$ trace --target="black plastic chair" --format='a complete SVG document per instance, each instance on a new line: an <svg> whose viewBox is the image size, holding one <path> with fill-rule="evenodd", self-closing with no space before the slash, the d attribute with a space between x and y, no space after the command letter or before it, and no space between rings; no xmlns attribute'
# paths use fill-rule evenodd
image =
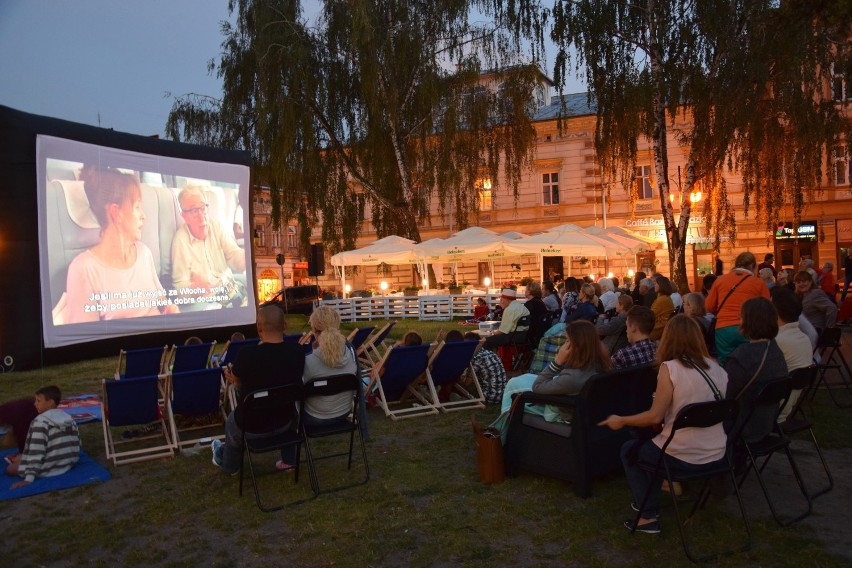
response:
<svg viewBox="0 0 852 568"><path fill-rule="evenodd" d="M308 425L303 422L302 428L305 435L305 446L307 459L311 474L312 484L315 494L333 492L368 483L370 474L365 444L358 419L358 406L363 395L363 386L356 374L342 374L331 376L315 378L304 385L303 397L305 401L318 397L325 397L338 395L342 393L349 393L352 399L351 414L336 422L319 426ZM365 473L363 480L329 489L324 491L320 489L316 466L317 460L343 456L348 456L347 470L351 470L355 436L356 432L359 440ZM315 456L310 443L310 439L326 437L349 434L349 451L321 456Z"/></svg>
<svg viewBox="0 0 852 568"><path fill-rule="evenodd" d="M828 482L826 487L815 492L811 496L811 500L832 490L834 485L832 474L815 436L813 429L813 424L805 412L804 407L805 401L809 399L811 392L816 388L817 366L811 366L798 369L791 373L791 390L802 390L784 422L778 423L778 427L783 435L790 436L806 431L810 434L811 440L824 469ZM761 467L763 469L768 458Z"/></svg>
<svg viewBox="0 0 852 568"><path fill-rule="evenodd" d="M524 370L528 368L532 358L532 350L535 346L530 344L530 335L532 327L532 320L530 315L525 315L518 319L512 332L510 343L513 352L512 371ZM519 327L527 327L527 331L517 331Z"/></svg>
<svg viewBox="0 0 852 568"><path fill-rule="evenodd" d="M770 382L761 386L755 399L741 411L745 417L744 421L739 425L733 437L735 450L746 459L745 468L737 484L741 487L749 473L753 470L766 499L773 517L780 526L788 526L810 515L812 511L812 502L797 464L790 449L790 440L777 426L777 418L789 397L791 390L791 380L787 378ZM758 466L757 459L764 458L764 464L775 452L783 451L787 457L799 489L807 502L807 510L790 519L783 519L777 512L762 473L763 468ZM748 431L748 436L743 435L743 431ZM767 412L770 408L774 412Z"/></svg>
<svg viewBox="0 0 852 568"><path fill-rule="evenodd" d="M264 506L261 500L252 458L252 454L259 454L277 451L289 446L296 446L295 475L294 483L298 482L300 467L300 448L305 439L300 424L296 405L302 401L302 384L291 384L256 390L244 396L240 408L241 419L237 422L242 432L241 462L239 473L239 493L242 497L245 456L247 452L251 478L258 507L266 513L282 509L286 505L294 505L311 499L300 499L276 506L268 507Z"/></svg>
<svg viewBox="0 0 852 568"><path fill-rule="evenodd" d="M815 351L820 354L820 361L818 365L818 374L817 389L821 384L825 387L835 405L841 408L852 407L852 371L841 350L842 329L837 327L821 329ZM836 371L842 382L838 385L830 385L826 379L826 373L830 370ZM836 392L844 388L849 396L849 402L843 402L836 396ZM811 396L815 396L816 388Z"/></svg>
<svg viewBox="0 0 852 568"><path fill-rule="evenodd" d="M751 534L750 527L735 475L730 445L726 448L725 457L714 465L700 472L690 471L686 472L670 466L665 458L666 450L679 430L687 428L709 428L725 422L733 422L738 412L738 405L736 400L717 400L691 404L682 408L675 419L671 432L661 449L660 457L656 464L638 463L641 468L653 474L657 480L663 471L670 487L676 482L704 480L704 484L688 516L684 519L681 514L677 499L672 499L678 523L678 527L683 548L687 557L694 562L703 562L724 555L745 551L751 547ZM730 476L746 530L747 542L741 548L723 551L714 555L699 557L695 556L689 546L683 524L690 520L698 509L703 507L710 493L710 479L724 475ZM651 491L659 490L652 482L638 509L632 533L638 524Z"/></svg>

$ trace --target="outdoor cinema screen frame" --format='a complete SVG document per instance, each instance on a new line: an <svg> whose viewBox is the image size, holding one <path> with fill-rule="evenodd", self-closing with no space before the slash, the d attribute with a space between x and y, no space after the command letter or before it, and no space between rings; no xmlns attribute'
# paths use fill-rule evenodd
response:
<svg viewBox="0 0 852 568"><path fill-rule="evenodd" d="M43 339L47 349L123 336L253 324L256 318L249 217L249 167L245 165L162 156L40 134L36 138L38 239ZM135 241L137 262L128 268L105 262L106 247L99 247L104 231L92 209L81 171L84 165L101 171L110 170L130 175L139 183L135 206L141 209L139 239ZM207 234L205 254L216 256L226 249L229 266L212 287L180 285L172 278L175 268L172 243L179 232L193 240L177 199L181 189L192 185L207 203L207 225L218 225L216 247ZM69 266L77 259L69 279Z"/></svg>

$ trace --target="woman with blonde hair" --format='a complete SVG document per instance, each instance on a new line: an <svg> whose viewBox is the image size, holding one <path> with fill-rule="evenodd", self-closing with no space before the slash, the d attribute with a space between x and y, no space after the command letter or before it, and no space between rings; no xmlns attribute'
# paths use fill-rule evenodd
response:
<svg viewBox="0 0 852 568"><path fill-rule="evenodd" d="M565 324L579 320L586 320L593 323L595 322L599 314L596 306L599 298L596 294L594 285L590 283L586 283L581 286L579 293L579 301L574 312L564 318Z"/></svg>
<svg viewBox="0 0 852 568"><path fill-rule="evenodd" d="M709 355L698 323L691 317L681 314L670 319L664 331L657 352L657 360L660 364L656 390L651 408L647 411L630 416L611 415L599 424L617 430L627 426L643 428L663 424L663 430L653 438L645 440L630 440L622 446L621 455L628 483L632 493L634 507L640 505L649 489L660 489L661 479L642 469L637 462L656 464L660 457L662 447L671 434L671 428L679 411L689 404L724 399L728 384L728 374ZM716 468L725 457L727 438L723 426L720 422L713 427L702 429L686 429L680 432L668 446L664 457L670 468L687 472L700 472ZM655 535L660 532L657 516L657 501L656 490L648 494L642 516L634 530ZM625 526L632 531L635 521L625 521Z"/></svg>

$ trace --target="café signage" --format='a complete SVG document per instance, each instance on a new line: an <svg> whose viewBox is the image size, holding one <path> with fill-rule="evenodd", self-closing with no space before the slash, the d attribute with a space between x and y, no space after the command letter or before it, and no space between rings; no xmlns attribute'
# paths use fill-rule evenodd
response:
<svg viewBox="0 0 852 568"><path fill-rule="evenodd" d="M797 227L791 222L781 222L777 223L774 235L776 240L790 240L794 239L807 240L816 240L817 236L817 225L816 221L801 221Z"/></svg>

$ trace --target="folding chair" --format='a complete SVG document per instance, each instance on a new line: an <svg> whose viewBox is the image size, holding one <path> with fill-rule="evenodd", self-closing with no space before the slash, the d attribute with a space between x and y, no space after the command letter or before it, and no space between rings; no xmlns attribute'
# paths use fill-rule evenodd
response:
<svg viewBox="0 0 852 568"><path fill-rule="evenodd" d="M533 346L530 342L531 316L527 315L522 317L517 321L510 344L513 351L512 370L517 371L527 369L532 359L532 352ZM523 332L517 332L517 328L527 326L527 331L522 340L518 339L518 335Z"/></svg>
<svg viewBox="0 0 852 568"><path fill-rule="evenodd" d="M477 350L484 341L469 340L460 342L441 342L432 353L427 370L428 386L436 403L441 410L448 411L462 410L473 408L485 408L485 399L479 382L474 370L470 364ZM464 400L454 401L439 401L436 390L439 387L451 389L462 396ZM468 371L475 389L475 394L466 389L460 380L465 371Z"/></svg>
<svg viewBox="0 0 852 568"><path fill-rule="evenodd" d="M396 321L391 321L372 335L362 344L361 355L362 362L368 367L374 366L384 355L379 348L384 346L385 341L389 335L392 329L396 325ZM388 349L385 346L385 351Z"/></svg>
<svg viewBox="0 0 852 568"><path fill-rule="evenodd" d="M735 450L739 450L746 459L745 468L737 484L741 487L749 473L753 470L766 499L773 517L780 526L788 526L810 515L812 511L812 499L808 492L797 464L790 449L790 440L776 425L777 418L791 393L791 382L789 378L771 382L762 386L753 402L743 410L745 419L737 428L733 437ZM783 451L786 455L799 489L807 503L807 510L786 521L779 516L762 474L763 467L758 467L757 458L764 458L764 465L777 451Z"/></svg>
<svg viewBox="0 0 852 568"><path fill-rule="evenodd" d="M654 465L640 461L638 465L655 476L655 480L660 478L663 471L670 487L676 482L690 481L704 479L704 484L687 517L682 517L677 499L672 499L678 523L679 533L685 554L692 562L701 562L724 555L745 551L751 547L751 530L734 472L730 442L726 450L724 458L718 465L700 472L688 471L681 471L671 466L665 458L666 450L679 431L684 429L707 428L719 425L724 422L733 421L737 414L738 404L736 400L716 400L707 402L689 404L682 408L676 417L670 434L661 449L660 457ZM690 548L684 528L685 523L689 521L699 508L703 508L709 495L711 479L721 475L730 476L746 531L746 544L738 549L723 551L711 556L697 557ZM652 483L642 500L634 522L633 533L639 522L651 491L658 491L657 483Z"/></svg>
<svg viewBox="0 0 852 568"><path fill-rule="evenodd" d="M242 496L245 458L247 452L250 473L257 505L263 512L270 512L282 509L285 505L294 505L316 497L315 489L311 497L306 499L298 499L284 504L268 507L262 504L253 462L252 455L276 451L288 446L296 446L295 475L294 483L298 482L300 467L300 450L305 437L300 425L296 405L302 401L302 384L290 384L258 390L245 395L241 404L240 419L238 425L242 432L241 463L239 473L239 495ZM315 484L311 479L312 490Z"/></svg>
<svg viewBox="0 0 852 568"><path fill-rule="evenodd" d="M169 348L165 345L160 347L126 350L120 350L119 358L114 378L119 379L142 377L153 375L162 375ZM122 367L124 371L122 374Z"/></svg>
<svg viewBox="0 0 852 568"><path fill-rule="evenodd" d="M152 375L145 377L127 378L120 380L104 380L102 388L102 423L106 455L116 465L174 456L174 450L159 402L159 375ZM134 426L147 426L158 425L161 431L124 440L113 440L112 428ZM164 443L151 445L145 443L161 438ZM123 451L117 450L117 445L123 445L133 448Z"/></svg>
<svg viewBox="0 0 852 568"><path fill-rule="evenodd" d="M183 345L173 345L168 359L169 363L164 368L172 373L180 373L190 371L205 369L210 367L211 357L217 341L207 343Z"/></svg>
<svg viewBox="0 0 852 568"><path fill-rule="evenodd" d="M387 416L394 420L428 414L435 414L439 412L434 400L429 401L415 387L419 379L427 370L431 345L427 344L412 346L395 346L390 348L380 362L370 372L370 382L367 392L373 392L374 388L378 391L377 401ZM417 399L414 406L391 410L390 405L394 403L400 403L406 393Z"/></svg>
<svg viewBox="0 0 852 568"><path fill-rule="evenodd" d="M821 330L815 351L819 352L820 358L818 365L818 374L817 389L821 384L825 387L835 405L842 409L852 406L852 372L841 350L842 329L838 327L832 327ZM840 380L840 384L830 385L825 377L828 370L836 370ZM843 402L836 397L835 392L844 388L849 396L849 402ZM811 396L815 396L816 388Z"/></svg>
<svg viewBox="0 0 852 568"><path fill-rule="evenodd" d="M224 438L224 433L218 435L181 439L180 433L201 430L207 431L216 426L224 426L226 416L223 403L223 391L222 369L216 367L189 371L172 373L167 381L166 410L169 421L172 444L176 450L193 445L198 442ZM219 422L178 428L175 416L190 418L206 416L217 413L221 418Z"/></svg>
<svg viewBox="0 0 852 568"><path fill-rule="evenodd" d="M365 355L366 343L369 337L375 329L375 326L369 326L361 328L357 328L352 331L347 338L349 342L355 350L356 356L363 361L366 357Z"/></svg>
<svg viewBox="0 0 852 568"><path fill-rule="evenodd" d="M340 395L349 396L352 402L351 414L335 422L318 426L306 424L303 420L303 430L306 438L305 443L306 454L308 463L314 483L314 489L317 494L337 491L368 483L370 474L365 445L358 418L358 406L363 395L363 385L356 374L342 374L331 376L315 378L304 385L303 396L305 401L317 397L326 397ZM365 473L363 480L340 486L333 489L322 491L320 489L316 465L317 460L348 455L347 470L351 470L355 434L357 431L359 440ZM349 451L315 457L310 441L313 438L321 438L340 434L349 434ZM304 420L304 411L301 416Z"/></svg>
<svg viewBox="0 0 852 568"><path fill-rule="evenodd" d="M818 443L812 428L813 424L805 412L804 405L812 390L816 388L817 366L811 366L798 369L791 373L791 389L801 391L785 421L777 424L784 436L791 436L806 431L810 434L811 440L824 469L829 485L811 495L812 500L832 490L834 485L831 471ZM761 468L765 466L765 461Z"/></svg>

